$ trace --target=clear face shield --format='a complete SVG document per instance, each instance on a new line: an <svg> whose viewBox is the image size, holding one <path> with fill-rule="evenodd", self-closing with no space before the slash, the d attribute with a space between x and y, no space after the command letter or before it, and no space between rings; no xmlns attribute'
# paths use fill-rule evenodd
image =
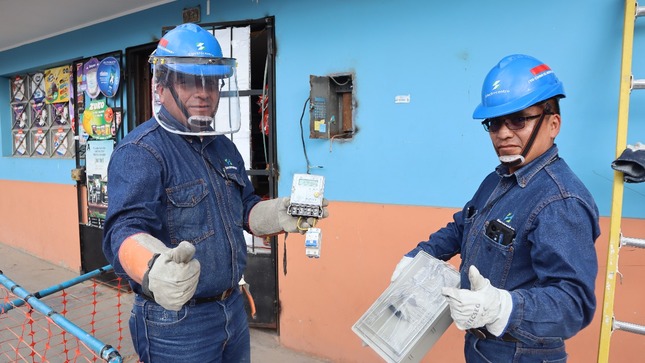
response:
<svg viewBox="0 0 645 363"><path fill-rule="evenodd" d="M240 107L235 68L236 59L230 58L166 57L158 57L153 54L148 61L152 64L153 73L152 90L153 99L152 103L154 116L159 124L168 131L177 134L199 136L231 134L240 130Z"/></svg>

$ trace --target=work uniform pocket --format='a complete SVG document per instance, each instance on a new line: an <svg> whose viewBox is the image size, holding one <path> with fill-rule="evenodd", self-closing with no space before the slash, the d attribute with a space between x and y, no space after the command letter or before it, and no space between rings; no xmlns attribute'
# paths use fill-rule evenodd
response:
<svg viewBox="0 0 645 363"><path fill-rule="evenodd" d="M166 189L168 200L167 213L169 233L173 244L178 244L182 241L189 241L193 243L197 243L206 238L214 234L213 211L213 207L207 197L209 193L206 182L202 179L197 180L185 183Z"/></svg>
<svg viewBox="0 0 645 363"><path fill-rule="evenodd" d="M514 244L507 245L503 245L487 236L483 233L478 235L477 242L478 244L476 256L469 260L475 265L483 276L489 279L493 286L500 287L504 287L507 279L510 267L512 263L515 252L515 248Z"/></svg>

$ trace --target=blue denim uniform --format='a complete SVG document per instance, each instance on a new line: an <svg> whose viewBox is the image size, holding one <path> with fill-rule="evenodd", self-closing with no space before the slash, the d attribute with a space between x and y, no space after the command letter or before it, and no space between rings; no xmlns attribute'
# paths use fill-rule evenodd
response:
<svg viewBox="0 0 645 363"><path fill-rule="evenodd" d="M250 210L259 200L246 173L243 160L233 143L225 136L196 137L173 134L163 129L153 118L134 129L116 147L111 157L108 169L108 192L110 199L105 223L103 249L108 261L113 265L117 275L127 278L137 296L133 319L146 319L151 312L142 311L141 286L128 278L118 259L118 251L121 244L127 237L140 232L148 233L173 248L183 241L188 241L196 247L195 258L200 261L201 271L194 298L218 296L228 289L237 287L246 265L246 244L243 233L244 228L248 231L248 218ZM192 319L180 319L168 329L181 329L177 325ZM232 297L226 300L236 301L243 308L243 299ZM185 306L178 314L188 314L191 309ZM151 309L164 309L153 302ZM246 319L246 314L235 319ZM200 317L193 317L192 321L198 321ZM162 109L166 117L172 117ZM196 339L190 333L187 338Z"/></svg>
<svg viewBox="0 0 645 363"><path fill-rule="evenodd" d="M473 197L462 210L454 214L453 222L431 235L429 241L422 242L407 255L414 256L421 249L440 259L447 260L457 254L461 255L461 288L469 289L468 269L473 264L495 287L510 291L513 301L513 309L504 333L508 333L519 342L511 342L494 339L478 339L471 333L466 334L466 358L468 362L548 362L566 359L564 340L573 336L591 322L596 306L594 290L598 267L594 243L600 232L597 206L587 189L558 154L555 144L542 155L509 176L507 167L501 165L486 177ZM498 219L512 227L516 234L512 243L504 245L488 237L485 232L488 221Z"/></svg>
<svg viewBox="0 0 645 363"><path fill-rule="evenodd" d="M243 303L243 296L237 289L235 294L223 301L201 304L187 304L179 311L170 311L153 302L143 299L135 299L132 310L134 316L143 318L131 318L129 322L133 344L141 362L163 363L192 362L207 363L250 363L250 338L247 318Z"/></svg>

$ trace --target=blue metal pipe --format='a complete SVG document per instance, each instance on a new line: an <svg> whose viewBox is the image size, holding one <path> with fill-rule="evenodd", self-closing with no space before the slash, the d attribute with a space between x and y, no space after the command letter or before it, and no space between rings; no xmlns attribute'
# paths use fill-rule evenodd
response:
<svg viewBox="0 0 645 363"><path fill-rule="evenodd" d="M35 293L33 296L37 298L42 298L72 286L111 271L114 269L110 264L74 278L56 285L46 288ZM11 302L0 305L0 314L4 313L16 307L24 305L25 301L21 299L16 299ZM2 274L1 270L0 274Z"/></svg>
<svg viewBox="0 0 645 363"><path fill-rule="evenodd" d="M0 283L6 287L7 289L27 303L36 310L52 319L55 323L63 329L76 337L84 343L101 358L110 363L123 363L122 358L116 349L110 346L105 344L94 337L57 312L11 280L3 274L0 274Z"/></svg>

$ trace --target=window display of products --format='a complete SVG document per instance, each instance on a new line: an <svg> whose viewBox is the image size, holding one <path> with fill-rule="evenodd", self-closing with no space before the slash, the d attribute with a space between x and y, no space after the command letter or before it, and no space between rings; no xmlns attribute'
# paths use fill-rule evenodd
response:
<svg viewBox="0 0 645 363"><path fill-rule="evenodd" d="M121 54L116 54L102 58L93 57L66 65L23 74L17 74L10 78L11 136L12 156L30 158L76 158L77 169L86 171L80 182L86 186L87 216L85 225L102 228L108 201L107 186L107 166L123 116L122 95L119 91L121 76ZM80 120L80 124L76 125L76 120Z"/></svg>
<svg viewBox="0 0 645 363"><path fill-rule="evenodd" d="M11 80L12 144L12 155L22 157L57 157L70 158L74 156L73 127L72 121L73 102L70 98L69 90L71 81L70 65L33 73L13 76Z"/></svg>

